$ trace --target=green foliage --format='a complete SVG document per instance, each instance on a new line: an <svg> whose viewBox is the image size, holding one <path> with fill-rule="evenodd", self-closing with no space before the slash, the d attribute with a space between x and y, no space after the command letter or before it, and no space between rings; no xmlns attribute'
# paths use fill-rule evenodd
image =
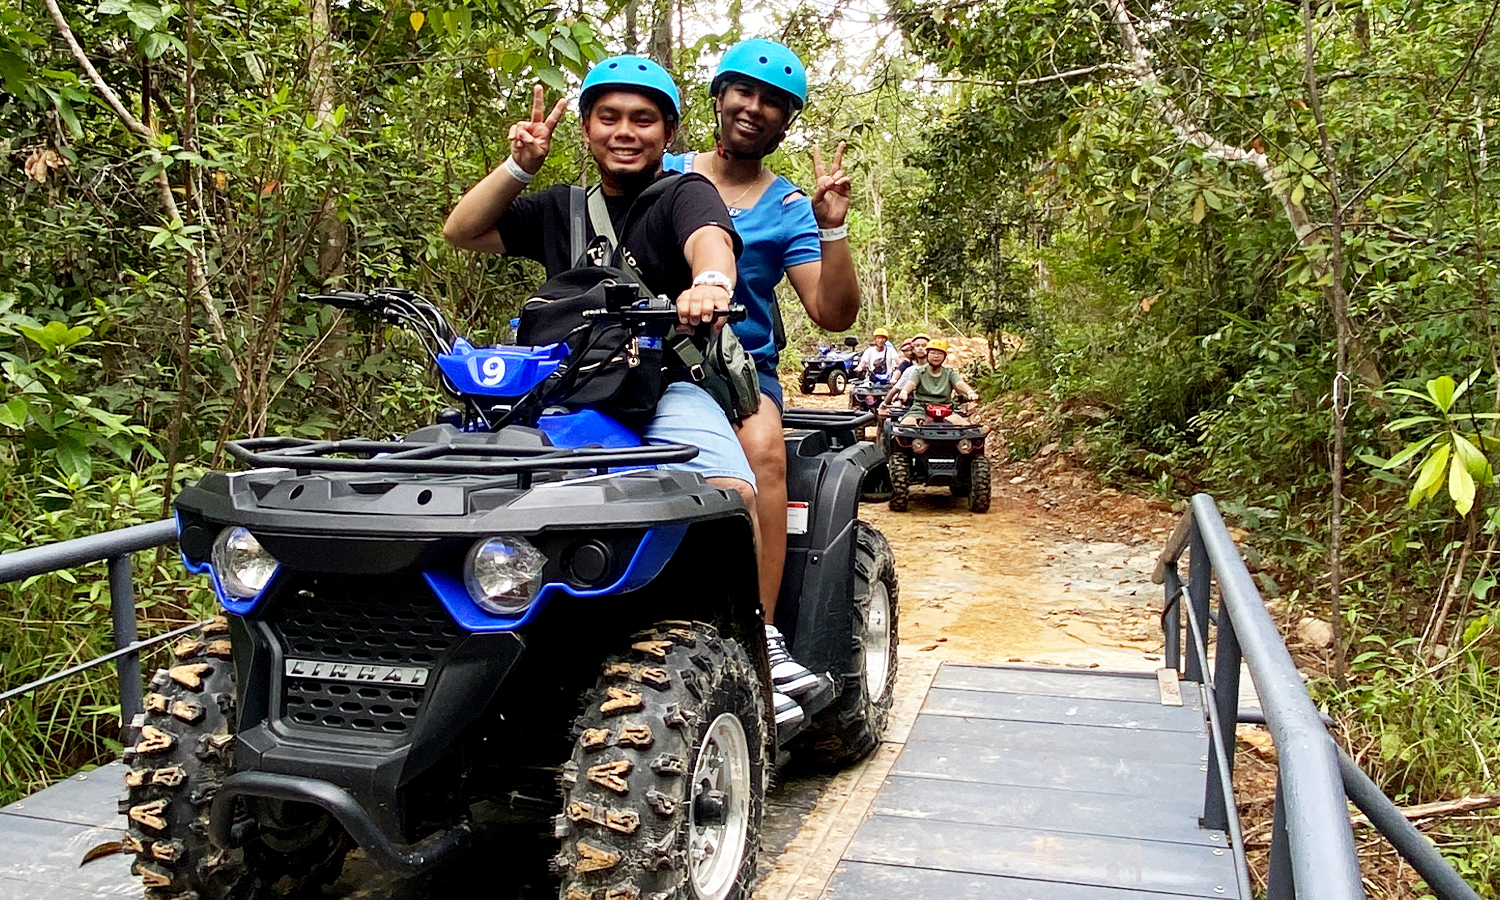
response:
<svg viewBox="0 0 1500 900"><path fill-rule="evenodd" d="M1420 428L1432 432L1407 445L1388 461L1372 460L1385 469L1395 469L1421 456L1414 469L1409 505L1415 507L1421 500L1434 498L1446 486L1448 496L1460 516L1467 516L1474 506L1478 490L1493 484L1494 473L1486 451L1500 450L1500 439L1479 429L1481 422L1500 420L1500 413L1468 411L1458 415L1453 406L1477 381L1481 373L1477 370L1461 383L1446 375L1427 381L1425 393L1396 387L1391 393L1413 398L1434 407L1436 414L1418 414L1391 422L1387 427L1393 431L1406 431Z"/></svg>

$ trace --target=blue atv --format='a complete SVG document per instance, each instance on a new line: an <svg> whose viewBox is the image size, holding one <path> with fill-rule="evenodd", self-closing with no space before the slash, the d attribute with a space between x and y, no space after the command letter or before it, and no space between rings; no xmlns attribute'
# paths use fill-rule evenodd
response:
<svg viewBox="0 0 1500 900"><path fill-rule="evenodd" d="M827 384L830 394L838 395L843 393L858 359L858 339L852 336L845 338L843 350L825 344L820 346L817 353L803 357L803 369L798 382L802 394L812 394L817 384Z"/></svg>
<svg viewBox="0 0 1500 900"><path fill-rule="evenodd" d="M856 519L862 481L883 463L876 448L853 437L866 417L847 412L788 413L789 494L796 510L777 621L799 661L828 676L802 700L807 717L800 729L778 728L769 707L770 675L758 596L751 521L738 495L657 465L692 458L693 446L643 444L634 431L600 411L564 405L588 376L571 364L567 345L475 347L455 334L438 307L409 291L385 290L305 297L411 328L422 338L457 406L401 440L254 438L229 445L244 471L209 473L175 499L182 560L212 581L223 614L175 646L175 664L156 673L127 758L127 849L151 899L245 900L292 896L335 880L356 845L377 867L400 874L426 869L468 844L478 819L495 812L557 848L550 861L561 898L746 898L756 859L769 767L783 750L842 765L872 752L885 729L896 672L897 587L891 550L879 532ZM589 317L634 347L663 336L677 321L671 304L625 286Z"/></svg>

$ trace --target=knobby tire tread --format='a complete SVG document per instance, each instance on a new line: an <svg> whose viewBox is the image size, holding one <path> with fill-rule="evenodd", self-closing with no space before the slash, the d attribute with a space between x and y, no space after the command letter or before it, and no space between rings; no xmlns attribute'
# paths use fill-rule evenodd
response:
<svg viewBox="0 0 1500 900"><path fill-rule="evenodd" d="M573 753L562 774L563 813L555 820L555 833L562 847L553 864L561 879L560 900L693 900L688 857L690 781L704 736L714 719L724 712L735 712L744 728L750 752L750 818L738 876L727 900L745 900L753 881L769 763L769 720L766 693L743 646L703 623L672 622L633 636L627 651L611 656L595 686L586 694L584 710L575 723Z"/></svg>
<svg viewBox="0 0 1500 900"><path fill-rule="evenodd" d="M221 782L234 771L234 730L236 695L227 621L221 616L180 640L174 647L176 664L155 674L145 701L146 712L138 718L140 739L126 751L126 795L120 806L129 827L122 841L125 851L136 855L131 871L142 879L148 900L256 900L291 897L337 879L351 845L342 828L326 818L309 832L311 838L291 853L275 853L256 840L243 849L219 850L208 838L210 804Z"/></svg>

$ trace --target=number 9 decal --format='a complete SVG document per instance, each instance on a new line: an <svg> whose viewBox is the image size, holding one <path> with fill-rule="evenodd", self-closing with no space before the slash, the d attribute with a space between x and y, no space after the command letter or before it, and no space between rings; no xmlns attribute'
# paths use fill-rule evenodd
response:
<svg viewBox="0 0 1500 900"><path fill-rule="evenodd" d="M474 360L472 365L479 370L475 373L475 379L480 385L490 387L500 384L505 374L505 362L502 357L495 355Z"/></svg>

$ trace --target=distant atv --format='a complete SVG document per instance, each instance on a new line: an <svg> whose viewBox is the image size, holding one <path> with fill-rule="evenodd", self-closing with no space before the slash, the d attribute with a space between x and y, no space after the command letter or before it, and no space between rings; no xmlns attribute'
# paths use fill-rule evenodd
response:
<svg viewBox="0 0 1500 900"><path fill-rule="evenodd" d="M877 414L880 405L892 386L892 376L887 373L873 373L854 383L849 392L850 408L856 411Z"/></svg>
<svg viewBox="0 0 1500 900"><path fill-rule="evenodd" d="M991 501L991 471L984 444L987 429L977 424L960 425L947 421L954 411L951 404L926 404L924 414L913 422L902 421L902 412L892 410L892 416L882 428L881 445L886 452L891 485L890 510L907 511L911 484L923 484L937 486L947 485L954 496L968 498L970 511L978 513L988 512Z"/></svg>
<svg viewBox="0 0 1500 900"><path fill-rule="evenodd" d="M802 394L812 394L817 384L826 383L831 395L843 394L857 359L858 339L851 336L844 339L845 349L840 350L828 345L820 346L818 353L803 357L803 369L800 379L800 389Z"/></svg>

